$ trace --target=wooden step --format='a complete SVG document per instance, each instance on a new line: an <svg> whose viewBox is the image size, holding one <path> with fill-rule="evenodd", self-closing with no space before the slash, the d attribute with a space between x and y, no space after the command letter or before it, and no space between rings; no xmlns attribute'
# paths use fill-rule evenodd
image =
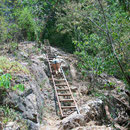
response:
<svg viewBox="0 0 130 130"><path fill-rule="evenodd" d="M76 111L74 111L69 114L65 114L61 117L63 118L66 118L67 117L73 113Z"/></svg>
<svg viewBox="0 0 130 130"><path fill-rule="evenodd" d="M71 96L71 94L58 94L58 96Z"/></svg>
<svg viewBox="0 0 130 130"><path fill-rule="evenodd" d="M48 59L53 59L57 57L54 56L49 56Z"/></svg>
<svg viewBox="0 0 130 130"><path fill-rule="evenodd" d="M65 81L67 80L63 79L58 79L54 78L54 81L60 82ZM52 80L52 78L48 79L51 80Z"/></svg>
<svg viewBox="0 0 130 130"><path fill-rule="evenodd" d="M49 61L51 61L55 58L48 58Z"/></svg>
<svg viewBox="0 0 130 130"><path fill-rule="evenodd" d="M57 91L68 91L70 89L57 89Z"/></svg>
<svg viewBox="0 0 130 130"><path fill-rule="evenodd" d="M48 58L48 60L53 60L55 58Z"/></svg>
<svg viewBox="0 0 130 130"><path fill-rule="evenodd" d="M54 84L57 86L69 86L66 84Z"/></svg>
<svg viewBox="0 0 130 130"><path fill-rule="evenodd" d="M76 108L76 106L61 106L62 109L67 109Z"/></svg>
<svg viewBox="0 0 130 130"><path fill-rule="evenodd" d="M53 79L58 82L67 81L65 79Z"/></svg>
<svg viewBox="0 0 130 130"><path fill-rule="evenodd" d="M74 102L74 100L72 99L61 99L60 102Z"/></svg>

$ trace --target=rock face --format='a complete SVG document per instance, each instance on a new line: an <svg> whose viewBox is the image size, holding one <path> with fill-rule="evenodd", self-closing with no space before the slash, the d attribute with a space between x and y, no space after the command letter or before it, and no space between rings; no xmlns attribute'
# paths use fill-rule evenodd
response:
<svg viewBox="0 0 130 130"><path fill-rule="evenodd" d="M84 105L80 107L82 108L79 108L80 112L80 114L77 114L76 112L72 114L66 118L61 121L59 125L61 126L60 129L67 130L68 130L78 127L82 126L86 126L86 124L92 120L94 120L98 122L98 120L101 120L104 115L103 110L104 112L103 101L99 99L94 99L96 100L90 100Z"/></svg>
<svg viewBox="0 0 130 130"><path fill-rule="evenodd" d="M38 57L31 57L30 61L29 62L31 63L25 62L21 64L29 65L28 66L29 71L30 69L31 74L29 75L24 75L26 74L20 75L15 75L16 77L15 83L20 84L24 84L25 88L24 92L22 92L18 90L9 92L7 96L8 97L4 99L3 103L7 104L21 114L22 117L27 121L29 128L29 130L38 130L40 125L39 125L41 122L42 124L44 112L43 114L44 108L44 87L50 87L49 81L47 76L44 70L48 68L47 67L43 62L45 57L42 56L42 55Z"/></svg>
<svg viewBox="0 0 130 130"><path fill-rule="evenodd" d="M70 64L70 73L71 75L73 80L77 79L77 75L76 77L77 72L74 66L75 65Z"/></svg>

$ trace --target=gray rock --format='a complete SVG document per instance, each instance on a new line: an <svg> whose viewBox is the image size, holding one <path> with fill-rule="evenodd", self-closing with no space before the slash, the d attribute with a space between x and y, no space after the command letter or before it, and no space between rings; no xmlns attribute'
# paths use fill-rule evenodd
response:
<svg viewBox="0 0 130 130"><path fill-rule="evenodd" d="M29 55L25 52L21 51L23 52L20 52L20 53L24 58L28 58Z"/></svg>
<svg viewBox="0 0 130 130"><path fill-rule="evenodd" d="M59 125L60 125L60 129L65 130L69 130L73 128L85 125L84 118L81 114L74 113L72 114L61 121Z"/></svg>
<svg viewBox="0 0 130 130"><path fill-rule="evenodd" d="M70 67L70 73L73 80L77 78L76 74L77 72L76 67L75 69L74 65L71 64Z"/></svg>
<svg viewBox="0 0 130 130"><path fill-rule="evenodd" d="M104 112L103 101L99 99L94 99L96 100L90 100L84 105L80 108L80 114L84 116L84 118L85 122L89 122L91 120L98 120L102 118L104 114Z"/></svg>
<svg viewBox="0 0 130 130"><path fill-rule="evenodd" d="M75 86L70 86L71 90L74 92L76 92L78 88Z"/></svg>
<svg viewBox="0 0 130 130"><path fill-rule="evenodd" d="M67 117L61 121L59 125L62 130L69 130L77 127L84 126L90 121L93 120L97 121L102 118L104 113L103 112L104 110L103 105L103 101L99 99L93 99L95 100L90 100L84 105L79 108L80 114L77 114L76 112Z"/></svg>
<svg viewBox="0 0 130 130"><path fill-rule="evenodd" d="M18 124L15 122L8 122L4 129L2 130L18 130L20 128Z"/></svg>
<svg viewBox="0 0 130 130"><path fill-rule="evenodd" d="M29 120L27 120L28 128L30 130L39 130L40 125L37 123L35 123Z"/></svg>
<svg viewBox="0 0 130 130"><path fill-rule="evenodd" d="M79 88L81 94L83 95L87 95L88 93L88 88L85 86L80 86L80 90Z"/></svg>

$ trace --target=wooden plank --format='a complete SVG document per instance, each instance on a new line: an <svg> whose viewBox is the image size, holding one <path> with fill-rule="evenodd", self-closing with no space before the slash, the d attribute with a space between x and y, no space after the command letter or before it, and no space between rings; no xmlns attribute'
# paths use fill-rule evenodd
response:
<svg viewBox="0 0 130 130"><path fill-rule="evenodd" d="M67 84L54 84L57 86L67 86Z"/></svg>
<svg viewBox="0 0 130 130"><path fill-rule="evenodd" d="M76 110L76 106L61 106L62 109L68 109L75 108Z"/></svg>
<svg viewBox="0 0 130 130"><path fill-rule="evenodd" d="M54 56L48 56L48 59L53 59L57 57Z"/></svg>
<svg viewBox="0 0 130 130"><path fill-rule="evenodd" d="M63 114L62 118L65 118L75 112L76 111L73 111L68 114Z"/></svg>
<svg viewBox="0 0 130 130"><path fill-rule="evenodd" d="M58 94L58 96L71 96L71 94Z"/></svg>
<svg viewBox="0 0 130 130"><path fill-rule="evenodd" d="M60 102L74 102L74 100L72 99L61 99Z"/></svg>
<svg viewBox="0 0 130 130"><path fill-rule="evenodd" d="M55 59L53 58L49 58L48 57L49 61Z"/></svg>
<svg viewBox="0 0 130 130"><path fill-rule="evenodd" d="M59 81L60 82L65 81L65 79L54 79L55 81Z"/></svg>
<svg viewBox="0 0 130 130"><path fill-rule="evenodd" d="M69 89L57 89L57 91L69 91Z"/></svg>
<svg viewBox="0 0 130 130"><path fill-rule="evenodd" d="M54 78L54 81L59 82L60 82L64 81L65 83L65 79L58 79ZM51 80L53 79L48 79Z"/></svg>

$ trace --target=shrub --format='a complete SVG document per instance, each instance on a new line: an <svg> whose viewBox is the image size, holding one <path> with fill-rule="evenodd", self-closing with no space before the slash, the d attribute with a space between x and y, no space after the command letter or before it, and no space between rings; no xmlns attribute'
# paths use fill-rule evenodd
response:
<svg viewBox="0 0 130 130"><path fill-rule="evenodd" d="M6 74L1 75L0 78L0 88L10 89L11 88L13 90L19 89L20 91L24 91L24 85L22 84L18 84L12 87L11 86L11 82L12 78L11 74L6 73Z"/></svg>
<svg viewBox="0 0 130 130"><path fill-rule="evenodd" d="M3 16L0 16L0 42L2 42L6 40L7 38L7 32L8 34L7 29L8 24Z"/></svg>
<svg viewBox="0 0 130 130"><path fill-rule="evenodd" d="M0 69L4 71L2 72L9 73L22 73L29 74L29 73L28 69L20 64L19 62L15 61L11 61L7 58L2 56L0 56Z"/></svg>
<svg viewBox="0 0 130 130"><path fill-rule="evenodd" d="M7 73L8 74L2 74L4 75L0 76L0 87L3 87L7 89L11 86L10 79L11 81L12 77L11 75Z"/></svg>
<svg viewBox="0 0 130 130"><path fill-rule="evenodd" d="M34 14L33 16L31 8L27 7L25 7L25 8L21 10L17 10L18 19L17 21L20 28L24 34L26 36L27 40L37 40L38 42L39 38L39 34L41 31L41 23L38 18L34 17Z"/></svg>
<svg viewBox="0 0 130 130"><path fill-rule="evenodd" d="M18 43L14 42L10 43L9 44L9 52L12 52L10 53L14 52L15 54L15 50L18 50Z"/></svg>

